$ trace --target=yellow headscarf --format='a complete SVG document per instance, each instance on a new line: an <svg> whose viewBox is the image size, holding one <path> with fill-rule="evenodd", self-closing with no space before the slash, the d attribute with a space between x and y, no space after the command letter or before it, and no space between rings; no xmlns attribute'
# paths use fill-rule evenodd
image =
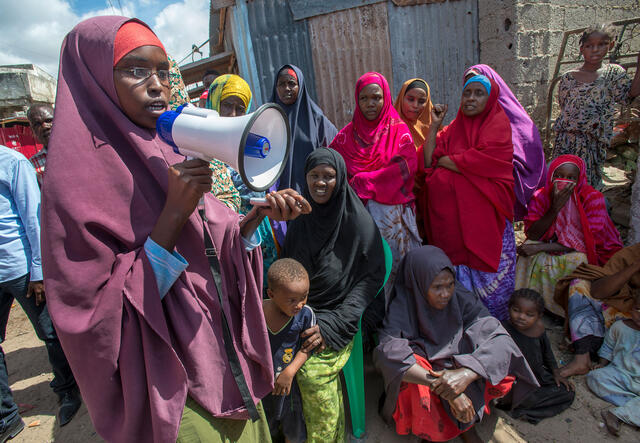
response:
<svg viewBox="0 0 640 443"><path fill-rule="evenodd" d="M215 110L219 112L220 108L220 102L225 99L231 96L236 96L241 99L247 111L249 110L252 100L252 94L249 86L243 78L234 74L224 74L216 78L209 88L209 92L206 104L207 108Z"/></svg>
<svg viewBox="0 0 640 443"><path fill-rule="evenodd" d="M423 79L415 78L406 81L403 86L394 103L395 108L402 119L406 123L409 128L413 138L416 150L420 148L425 141L431 122L431 117L432 105L429 85ZM426 85L427 101L425 108L419 116L415 123L412 122L403 115L402 110L402 102L407 91L408 86L415 81L421 81Z"/></svg>

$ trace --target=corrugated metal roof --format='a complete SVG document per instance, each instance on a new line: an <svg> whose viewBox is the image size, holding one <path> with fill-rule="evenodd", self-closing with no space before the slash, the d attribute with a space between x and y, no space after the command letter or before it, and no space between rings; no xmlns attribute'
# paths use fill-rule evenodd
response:
<svg viewBox="0 0 640 443"><path fill-rule="evenodd" d="M327 14L342 10L359 7L370 4L379 3L386 0L324 0L320 1L316 0L289 0L288 2L295 20L299 20L312 17L319 15Z"/></svg>
<svg viewBox="0 0 640 443"><path fill-rule="evenodd" d="M355 106L354 91L356 81L363 74L369 71L376 71L382 73L392 85L391 58L386 3L378 4L340 11L330 14L314 17L308 20L318 96L318 103L330 120L340 129L351 120Z"/></svg>
<svg viewBox="0 0 640 443"><path fill-rule="evenodd" d="M404 81L413 77L423 78L429 83L433 102L449 104L449 110L445 121L450 122L455 116L459 105L463 82L462 76L465 69L478 62L478 39L477 0L460 0L411 6L397 7L392 2L388 2L388 12L393 65L394 91L399 92Z"/></svg>
<svg viewBox="0 0 640 443"><path fill-rule="evenodd" d="M313 66L307 20L294 21L286 0L254 0L247 3L248 19L255 61L262 92L262 102L269 101L277 71L283 64L293 64L299 67L304 73L308 91L314 99L316 94Z"/></svg>

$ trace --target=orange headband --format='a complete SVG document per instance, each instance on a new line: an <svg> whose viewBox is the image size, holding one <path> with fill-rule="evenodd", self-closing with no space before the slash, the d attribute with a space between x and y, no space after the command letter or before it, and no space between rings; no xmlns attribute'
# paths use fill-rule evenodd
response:
<svg viewBox="0 0 640 443"><path fill-rule="evenodd" d="M143 46L155 46L159 47L166 53L164 47L158 38L147 26L135 21L129 21L120 27L116 35L114 43L114 66L127 54L133 50Z"/></svg>

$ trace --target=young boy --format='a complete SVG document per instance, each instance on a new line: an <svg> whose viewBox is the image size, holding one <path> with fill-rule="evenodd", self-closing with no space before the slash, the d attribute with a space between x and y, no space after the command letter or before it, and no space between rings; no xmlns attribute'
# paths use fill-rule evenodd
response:
<svg viewBox="0 0 640 443"><path fill-rule="evenodd" d="M300 334L316 323L313 311L306 303L309 290L309 278L305 269L297 260L286 258L275 261L268 270L267 279L268 285L267 292L269 299L263 301L263 308L269 335L275 374L274 391L262 400L263 405L272 436L275 440L281 429L287 443L305 442L306 438L306 431L299 388L295 380L296 373L306 361L310 354L298 350L301 344Z"/></svg>
<svg viewBox="0 0 640 443"><path fill-rule="evenodd" d="M609 432L615 436L619 435L621 421L640 428L640 294L636 293L634 303L631 312L631 318L617 321L612 325L606 333L604 341L599 351L600 360L596 370L590 372L587 376L587 383L589 387L596 395L617 406L613 408L602 412L602 417Z"/></svg>
<svg viewBox="0 0 640 443"><path fill-rule="evenodd" d="M575 398L574 386L565 378L560 375L542 319L544 308L544 301L542 297L537 291L530 289L519 289L514 292L509 301L509 320L502 323L508 331L526 359L540 386L534 390L519 404L509 412L512 417L526 420L535 425L544 418L555 416L570 406ZM504 403L510 407L508 400Z"/></svg>

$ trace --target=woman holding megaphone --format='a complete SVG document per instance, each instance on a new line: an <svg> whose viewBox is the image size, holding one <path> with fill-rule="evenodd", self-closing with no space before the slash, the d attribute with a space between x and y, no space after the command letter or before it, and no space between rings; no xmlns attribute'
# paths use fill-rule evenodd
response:
<svg viewBox="0 0 640 443"><path fill-rule="evenodd" d="M268 338L261 308L262 259L252 234L263 216L287 221L311 210L307 201L291 189L267 195L270 207L252 211L243 219L210 195L212 177L207 161L185 160L159 139L154 129L156 119L167 107L169 92L169 66L164 48L153 32L140 21L111 16L91 18L77 25L67 36L62 46L56 105L56 119L43 196L43 261L50 313L98 434L108 441L168 442L183 441L269 441L268 427L259 400L272 390L273 380ZM202 212L194 211L201 197L204 201Z"/></svg>

